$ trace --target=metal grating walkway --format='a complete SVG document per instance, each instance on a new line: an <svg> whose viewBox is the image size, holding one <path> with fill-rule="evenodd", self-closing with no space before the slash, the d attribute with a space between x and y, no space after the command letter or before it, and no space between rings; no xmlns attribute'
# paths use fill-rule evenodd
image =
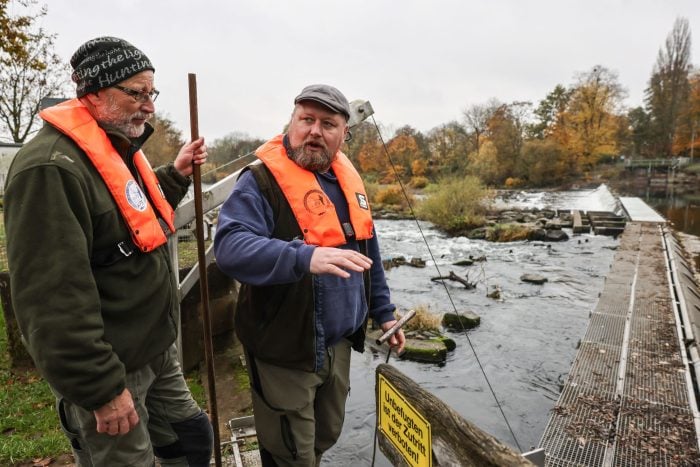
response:
<svg viewBox="0 0 700 467"><path fill-rule="evenodd" d="M678 247L659 224L634 222L627 225L606 281L557 404L553 410L540 444L546 451L546 466L683 466L700 465L698 450L698 413L692 380L694 372L688 364L674 278L673 265L682 262Z"/></svg>

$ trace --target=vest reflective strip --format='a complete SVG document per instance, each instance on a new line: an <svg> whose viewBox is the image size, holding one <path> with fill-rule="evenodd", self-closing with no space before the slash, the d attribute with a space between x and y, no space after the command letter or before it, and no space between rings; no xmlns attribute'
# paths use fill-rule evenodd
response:
<svg viewBox="0 0 700 467"><path fill-rule="evenodd" d="M99 126L87 109L77 98L43 110L39 116L72 139L88 156L104 181L130 231L133 243L143 252L148 252L165 243L167 239L150 203L121 157L114 148L106 133ZM174 212L161 190L156 176L142 152L138 151L134 156L134 164L150 196L151 200L171 231L174 232Z"/></svg>
<svg viewBox="0 0 700 467"><path fill-rule="evenodd" d="M346 239L334 206L322 189L314 174L300 167L289 158L283 144L283 135L279 135L263 145L256 151L256 155L262 160L273 175L285 196L303 233L305 243L320 246L338 246L346 243ZM344 154L338 150L336 159L331 166L337 178L348 205L351 223L357 240L371 239L373 224L367 196L360 176Z"/></svg>

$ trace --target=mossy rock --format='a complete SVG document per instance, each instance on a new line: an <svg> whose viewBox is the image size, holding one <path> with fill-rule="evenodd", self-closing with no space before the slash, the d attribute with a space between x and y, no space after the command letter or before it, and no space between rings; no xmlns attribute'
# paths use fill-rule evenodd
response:
<svg viewBox="0 0 700 467"><path fill-rule="evenodd" d="M527 240L532 229L530 226L514 223L507 223L503 224L498 224L487 230L485 240L504 243L505 242L509 242Z"/></svg>
<svg viewBox="0 0 700 467"><path fill-rule="evenodd" d="M451 313L446 313L443 315L442 324L446 329L453 331L461 331L464 329L470 329L480 325L480 316L468 311L459 314Z"/></svg>
<svg viewBox="0 0 700 467"><path fill-rule="evenodd" d="M400 356L400 358L418 362L433 363L443 363L446 361L447 351L447 347L443 341L438 339L425 340L409 339L407 341L403 352Z"/></svg>
<svg viewBox="0 0 700 467"><path fill-rule="evenodd" d="M430 341L435 342L439 342L443 344L447 350L449 352L454 351L456 348L456 342L452 339L447 337L441 336L430 340Z"/></svg>
<svg viewBox="0 0 700 467"><path fill-rule="evenodd" d="M434 331L423 332L415 331L407 331L406 340L403 353L398 356L402 359L424 363L436 363L441 364L446 361L446 356L448 351L453 351L456 347L456 343L453 339L446 337L439 333ZM386 344L380 345L376 345L376 340L384 333L379 329L368 331L367 338L367 343L372 347L380 351L386 352L388 348Z"/></svg>

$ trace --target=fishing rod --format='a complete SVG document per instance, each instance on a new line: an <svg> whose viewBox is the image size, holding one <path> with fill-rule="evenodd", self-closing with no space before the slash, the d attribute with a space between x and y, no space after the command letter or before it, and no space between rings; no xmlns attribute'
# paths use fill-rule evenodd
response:
<svg viewBox="0 0 700 467"><path fill-rule="evenodd" d="M383 149L401 189L402 194L406 201L412 218L415 222L421 237L428 251L429 255L440 278L439 282L442 284L453 310L456 315L461 316L457 309L453 299L446 284L426 237L415 213L410 199L396 167L392 159L378 125L373 115L371 115L372 121L382 144ZM518 449L522 453L523 451L517 438L513 430L491 383L479 358L475 348L464 325L463 321L459 318L460 325L474 356L475 360L495 401L509 431Z"/></svg>

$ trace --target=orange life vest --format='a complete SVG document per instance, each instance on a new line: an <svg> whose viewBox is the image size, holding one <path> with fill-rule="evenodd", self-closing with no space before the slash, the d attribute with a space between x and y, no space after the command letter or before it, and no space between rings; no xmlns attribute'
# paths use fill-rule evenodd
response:
<svg viewBox="0 0 700 467"><path fill-rule="evenodd" d="M273 175L288 202L301 229L306 243L321 246L337 246L347 243L346 238L334 206L322 189L313 172L303 169L289 158L283 144L283 135L279 135L258 148L256 153ZM347 201L355 239L364 240L371 238L373 224L367 195L361 178L349 160L342 152L338 151L331 166Z"/></svg>
<svg viewBox="0 0 700 467"><path fill-rule="evenodd" d="M43 110L40 114L41 118L72 139L87 155L101 176L117 205L130 231L132 241L143 252L148 252L165 243L167 239L153 208L123 160L112 144L104 130L100 127L84 105L77 99L72 99L63 103ZM174 232L174 211L166 199L156 176L141 150L134 154L134 164L155 207L171 232Z"/></svg>

